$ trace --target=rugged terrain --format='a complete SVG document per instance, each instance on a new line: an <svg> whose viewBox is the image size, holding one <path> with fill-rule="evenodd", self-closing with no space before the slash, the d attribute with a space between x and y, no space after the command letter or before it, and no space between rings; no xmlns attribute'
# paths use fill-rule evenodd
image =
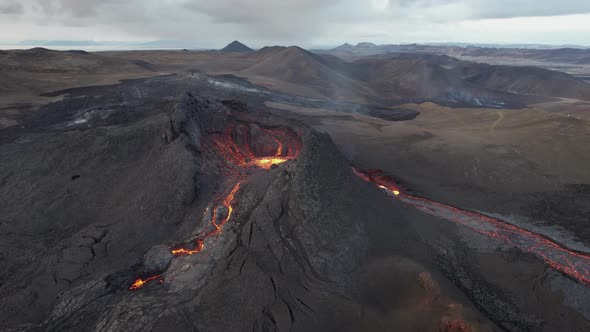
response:
<svg viewBox="0 0 590 332"><path fill-rule="evenodd" d="M26 74L30 90L17 83L5 96L11 100L1 115L14 121L0 130L0 263L4 271L0 277L0 329L12 331L72 330L206 330L285 330L584 331L589 329L588 231L584 217L589 210L587 146L578 143L588 135L587 101L550 98L551 85L568 86L561 93L585 94L585 85L568 75L535 69L503 72L503 67L477 64L437 55L378 55L350 61L293 48L272 47L249 53L170 51L97 53L38 51L54 63L28 69L29 58L7 52L16 61L0 75ZM36 107L9 113L33 95ZM110 85L87 83L97 77L115 83ZM514 108L498 108L501 100ZM40 77L56 80L48 86ZM90 64L71 59L90 58ZM530 85L542 76L542 85Z"/></svg>
<svg viewBox="0 0 590 332"><path fill-rule="evenodd" d="M221 51L144 51L88 53L81 51L55 51L44 49L1 51L0 88L4 96L0 102L0 127L15 126L29 113L34 112L39 106L57 99L46 95L53 91L82 86L112 84L124 79L154 76L194 70L214 75L234 75L274 91L332 102L348 102L386 108L410 102L417 103L432 101L439 104L458 107L519 108L527 104L551 101L553 97L583 100L590 100L590 85L580 78L561 72L526 66L490 65L461 60L444 55L412 53L395 53L342 59L330 54L315 54L298 47L266 47L254 52L233 43Z"/></svg>

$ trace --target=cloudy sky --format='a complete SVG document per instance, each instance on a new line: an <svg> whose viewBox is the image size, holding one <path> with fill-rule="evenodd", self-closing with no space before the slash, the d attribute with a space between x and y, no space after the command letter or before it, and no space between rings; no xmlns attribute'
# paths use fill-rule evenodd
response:
<svg viewBox="0 0 590 332"><path fill-rule="evenodd" d="M219 47L236 38L256 48L270 44L291 45L295 44L306 47L332 46L347 42L353 43L364 41L381 43L442 42L590 44L590 0L351 0L94 0L0 0L0 45L26 39L47 40L146 41L153 40L185 40L201 47Z"/></svg>

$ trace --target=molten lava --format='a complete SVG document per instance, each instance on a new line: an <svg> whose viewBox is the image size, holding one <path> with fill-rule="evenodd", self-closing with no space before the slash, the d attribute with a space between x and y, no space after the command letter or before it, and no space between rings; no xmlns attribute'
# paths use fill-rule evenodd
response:
<svg viewBox="0 0 590 332"><path fill-rule="evenodd" d="M252 135L250 127L245 125L231 125L221 134L215 134L211 136L209 141L205 142L206 147L213 147L210 152L214 153L211 159L221 158L221 163L226 172L227 182L232 184L232 189L224 196L213 201L212 206L212 216L209 229L196 238L194 248L176 248L170 251L175 256L196 255L205 249L205 239L221 233L224 227L231 219L234 212L235 198L245 178L253 168L271 169L273 165L281 164L296 157L300 147L300 141L296 134L287 128L258 128L257 135ZM137 290L149 282L155 280L163 281L160 274L146 279L138 279L130 286L129 290ZM224 212L223 216L219 215Z"/></svg>
<svg viewBox="0 0 590 332"><path fill-rule="evenodd" d="M397 185L395 180L391 177L386 175L380 170L376 169L366 170L359 170L353 167L353 172L358 176L367 182L371 182L375 184L380 188L388 191L392 193L396 196L400 194L402 189Z"/></svg>
<svg viewBox="0 0 590 332"><path fill-rule="evenodd" d="M217 135L212 138L214 147L218 153L224 157L225 161L229 163L229 167L235 170L236 166L243 168L256 167L264 169L270 169L274 165L278 165L296 157L298 153L299 146L299 142L295 134L288 130L279 128L269 129L260 129L261 133L257 139L261 140L266 137L273 141L276 146L276 152L264 155L260 155L254 152L252 146L252 136L245 125L239 125L237 126L229 126L222 135ZM236 137L240 139L240 143L236 142Z"/></svg>
<svg viewBox="0 0 590 332"><path fill-rule="evenodd" d="M227 214L220 224L217 223L217 217L216 212L213 213L213 217L211 223L215 228L215 230L206 236L210 236L218 234L222 231L223 226L230 220L233 210L232 204L236 193L240 189L241 182L238 182L230 192L224 199L222 202L223 206L228 210Z"/></svg>
<svg viewBox="0 0 590 332"><path fill-rule="evenodd" d="M179 248L171 251L173 255L178 255L176 256L185 255L192 255L201 252L204 248L204 241L200 239L195 239L196 245L197 246L193 249Z"/></svg>
<svg viewBox="0 0 590 332"><path fill-rule="evenodd" d="M253 165L255 165L261 168L266 169L270 169L273 165L277 165L285 162L289 160L286 158L282 158L276 157L278 158L262 158L256 159L253 161Z"/></svg>
<svg viewBox="0 0 590 332"><path fill-rule="evenodd" d="M129 287L129 290L136 290L142 287L148 282L150 281L159 279L159 282L162 283L163 281L164 280L160 278L163 276L159 275L155 275L142 280L141 278L136 279L134 283Z"/></svg>
<svg viewBox="0 0 590 332"><path fill-rule="evenodd" d="M380 188L393 195L401 201L423 212L458 223L486 236L500 240L523 251L535 254L552 268L587 286L590 286L590 255L585 253L577 252L549 239L544 236L516 226L505 221L474 212L461 209L419 197L413 196L403 193L391 178L383 175L383 172L376 170L363 171L353 168L353 172L365 181L371 182Z"/></svg>

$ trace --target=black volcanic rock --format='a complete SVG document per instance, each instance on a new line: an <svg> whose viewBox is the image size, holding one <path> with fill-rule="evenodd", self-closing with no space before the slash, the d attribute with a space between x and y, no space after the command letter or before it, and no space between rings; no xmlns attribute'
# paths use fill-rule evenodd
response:
<svg viewBox="0 0 590 332"><path fill-rule="evenodd" d="M223 52L238 52L242 53L247 52L253 52L253 49L252 49L247 46L236 40L232 42L222 49L220 50Z"/></svg>

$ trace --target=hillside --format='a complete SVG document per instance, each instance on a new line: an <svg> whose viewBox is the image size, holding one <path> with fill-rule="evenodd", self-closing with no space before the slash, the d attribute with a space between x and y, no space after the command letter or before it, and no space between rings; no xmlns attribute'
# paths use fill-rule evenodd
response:
<svg viewBox="0 0 590 332"><path fill-rule="evenodd" d="M304 85L309 88L315 89L324 96L331 97L336 97L339 95L367 95L371 93L359 82L352 79L338 68L342 63L341 59L326 58L312 53L298 47L267 47L258 51L252 55L255 59L255 63L251 66L240 72L241 75L264 77L293 84Z"/></svg>
<svg viewBox="0 0 590 332"><path fill-rule="evenodd" d="M464 67L463 70L475 74L467 79L470 82L482 85L490 89L505 91L512 93L542 96L553 96L585 100L590 100L590 85L584 81L571 75L564 73L531 66L525 67L501 66L497 66L473 64L471 67Z"/></svg>
<svg viewBox="0 0 590 332"><path fill-rule="evenodd" d="M424 57L402 54L397 56L379 57L368 57L355 61L354 64L363 68L361 79L372 89L380 94L402 99L407 98L443 99L448 98L456 91L472 94L477 88L473 85L466 81L443 66L449 60L436 57Z"/></svg>

